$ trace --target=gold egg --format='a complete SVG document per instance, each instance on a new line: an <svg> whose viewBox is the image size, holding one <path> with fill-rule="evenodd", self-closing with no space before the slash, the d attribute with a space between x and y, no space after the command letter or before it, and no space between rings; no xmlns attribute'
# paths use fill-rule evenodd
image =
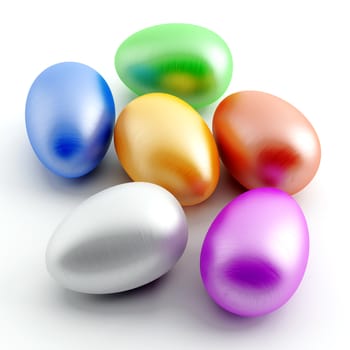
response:
<svg viewBox="0 0 350 350"><path fill-rule="evenodd" d="M215 141L211 132L201 116L186 102L174 96L163 93L151 93L139 97L130 102L122 111L118 117L114 132L114 140L116 152L123 168L134 181L140 181L149 182L160 185L169 191L179 200L182 205L194 205L204 201L213 193L217 185L219 177L219 157Z"/></svg>
<svg viewBox="0 0 350 350"><path fill-rule="evenodd" d="M260 91L243 91L227 96L218 106L213 117L213 130L222 160L231 175L245 187L249 189L268 186L278 188L292 194L301 190L310 182L315 175L320 163L321 151L319 139L312 125L299 110L287 102L275 96Z"/></svg>

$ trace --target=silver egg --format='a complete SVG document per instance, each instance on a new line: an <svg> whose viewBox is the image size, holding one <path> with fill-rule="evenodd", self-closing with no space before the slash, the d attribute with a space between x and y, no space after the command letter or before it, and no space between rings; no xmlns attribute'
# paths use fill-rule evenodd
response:
<svg viewBox="0 0 350 350"><path fill-rule="evenodd" d="M57 228L49 242L46 254L47 269L54 279L67 289L79 292L95 294L103 294L120 292L130 290L146 284L158 278L169 271L176 263L182 255L187 244L188 234L187 221L182 207L172 194L158 185L140 182L135 182L115 186L98 193L84 201L69 215L62 222Z"/></svg>

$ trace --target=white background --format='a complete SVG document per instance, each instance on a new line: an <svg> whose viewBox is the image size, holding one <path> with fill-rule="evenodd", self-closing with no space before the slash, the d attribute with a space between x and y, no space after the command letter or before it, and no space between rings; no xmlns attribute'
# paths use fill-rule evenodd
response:
<svg viewBox="0 0 350 350"><path fill-rule="evenodd" d="M0 349L7 349L209 349L349 349L350 279L349 181L350 119L350 16L348 1L260 1L138 1L55 1L13 0L0 3L0 283ZM114 54L119 44L134 32L148 26L168 22L188 22L208 27L222 36L231 48L235 64L232 84L224 95L244 89L262 90L279 96L293 104L307 116L319 134L323 151L321 166L317 175L310 185L295 197L305 211L310 230L311 248L308 268L301 287L287 305L271 315L255 319L241 319L219 309L206 295L199 276L199 254L202 241L209 225L219 210L242 190L223 171L218 189L211 199L201 205L186 209L190 226L190 240L184 256L169 275L147 287L121 295L98 297L81 295L63 290L47 274L44 261L46 244L55 227L76 205L89 196L105 188L129 180L119 164L112 148L99 168L89 176L79 180L66 180L49 173L36 159L26 136L24 120L24 106L29 87L38 74L49 65L62 61L73 60L88 64L100 72L112 88L118 113L133 96L119 80L114 69ZM209 123L217 102L200 112Z"/></svg>

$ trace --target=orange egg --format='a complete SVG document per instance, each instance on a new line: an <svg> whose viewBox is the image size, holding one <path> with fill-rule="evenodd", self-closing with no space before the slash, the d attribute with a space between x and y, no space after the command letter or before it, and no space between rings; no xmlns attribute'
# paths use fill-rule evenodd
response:
<svg viewBox="0 0 350 350"><path fill-rule="evenodd" d="M292 194L301 190L312 180L319 167L321 152L319 139L313 127L300 111L285 101L275 96L263 92L253 91L243 91L227 96L218 106L213 117L213 130L221 158L224 164L233 177L245 187L249 189L268 186L278 188Z"/></svg>
<svg viewBox="0 0 350 350"><path fill-rule="evenodd" d="M208 127L197 111L192 108L189 104L177 97L163 93L151 93L136 98L125 107L118 117L114 132L114 141L117 154L121 164L130 177L135 181L141 181L155 183L170 191L179 200L182 205L193 205L201 202L208 198L216 188L219 177L219 156L214 138Z"/></svg>

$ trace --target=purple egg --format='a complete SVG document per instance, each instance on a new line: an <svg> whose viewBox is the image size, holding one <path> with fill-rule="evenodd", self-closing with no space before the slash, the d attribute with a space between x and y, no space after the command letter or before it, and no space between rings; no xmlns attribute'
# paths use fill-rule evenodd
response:
<svg viewBox="0 0 350 350"><path fill-rule="evenodd" d="M216 303L226 310L237 315L253 317L270 313L285 304L295 292L301 282L306 268L309 251L309 238L307 224L301 208L291 196L280 190L272 188L258 188L244 193L233 200L221 210L211 225L203 243L200 260L200 267L202 279L207 292Z"/></svg>

